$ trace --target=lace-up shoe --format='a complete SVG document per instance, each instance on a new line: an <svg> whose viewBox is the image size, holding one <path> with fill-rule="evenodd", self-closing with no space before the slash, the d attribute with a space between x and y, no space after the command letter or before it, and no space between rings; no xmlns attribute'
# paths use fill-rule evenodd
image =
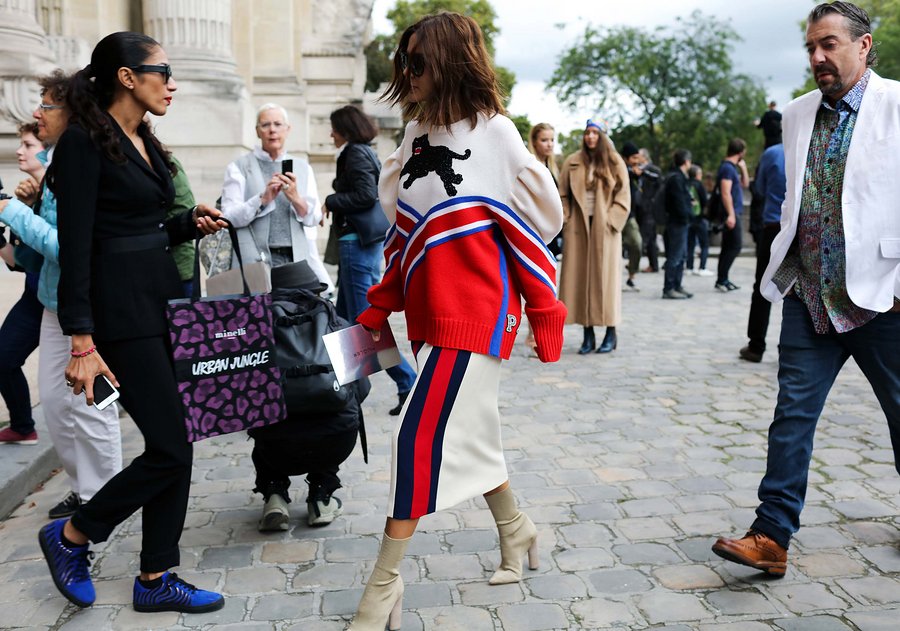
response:
<svg viewBox="0 0 900 631"><path fill-rule="evenodd" d="M50 519L58 519L70 516L76 512L82 503L78 495L70 491L60 502L49 510L48 515Z"/></svg>
<svg viewBox="0 0 900 631"><path fill-rule="evenodd" d="M133 592L133 608L139 612L157 612L170 611L186 613L204 613L219 610L224 606L224 599L220 594L213 592L199 589L179 578L175 573L165 572L160 578L160 584L151 588L144 587L136 577Z"/></svg>
<svg viewBox="0 0 900 631"><path fill-rule="evenodd" d="M90 577L89 566L94 553L88 550L88 545L69 546L63 543L62 534L66 519L60 519L44 526L39 532L38 539L55 585L68 600L80 607L90 607L96 599L95 590Z"/></svg>

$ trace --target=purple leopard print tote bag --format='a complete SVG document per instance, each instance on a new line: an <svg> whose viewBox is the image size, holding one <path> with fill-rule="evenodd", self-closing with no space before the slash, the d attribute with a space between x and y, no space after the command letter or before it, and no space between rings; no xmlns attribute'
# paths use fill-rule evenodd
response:
<svg viewBox="0 0 900 631"><path fill-rule="evenodd" d="M193 442L213 436L266 426L285 419L286 411L279 369L276 365L270 294L251 294L245 279L243 294L205 298L200 298L199 251L195 242L195 260L192 298L168 301L167 313L176 377L184 409L188 441ZM229 223L228 230L243 274L243 266L234 229Z"/></svg>

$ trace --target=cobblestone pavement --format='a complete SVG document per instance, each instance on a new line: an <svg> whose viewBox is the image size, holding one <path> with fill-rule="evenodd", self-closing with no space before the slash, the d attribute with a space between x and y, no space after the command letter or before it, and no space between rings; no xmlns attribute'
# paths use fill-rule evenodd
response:
<svg viewBox="0 0 900 631"><path fill-rule="evenodd" d="M556 365L542 365L519 348L505 368L501 397L506 452L514 489L540 531L541 568L526 572L522 584L492 587L486 582L499 557L491 516L481 498L424 519L401 568L407 585L403 630L669 629L673 631L812 631L897 629L900 599L897 515L899 478L893 468L886 423L857 367L848 365L835 386L819 428L803 528L794 541L787 577L776 581L712 556L709 546L719 534L740 534L752 521L756 487L765 465L765 437L774 404L778 310L769 336L773 349L760 365L739 361L736 351L743 345L753 259L741 258L733 279L744 288L724 296L714 292L711 278L686 277L685 285L697 295L692 301L661 301L661 274L639 276L640 293L625 293L618 350L607 356L577 356L581 328L568 326L564 358ZM249 443L241 435L207 441L197 447L194 480L179 572L200 586L225 592L226 608L208 615L136 614L129 605L140 540L140 516L129 519L106 544L96 546L95 575L98 597L94 607L80 611L57 594L40 557L35 535L49 508L66 490L62 474L51 480L0 526L0 627L42 629L210 629L338 631L344 628L358 601L378 546L388 490L391 418L385 413L395 400L389 379L379 374L366 409L371 453L369 466L356 451L343 471L345 513L326 529L307 529L303 482L295 478L292 529L285 533L261 534L256 531L262 500L253 494ZM126 418L126 449L134 454L141 441Z"/></svg>

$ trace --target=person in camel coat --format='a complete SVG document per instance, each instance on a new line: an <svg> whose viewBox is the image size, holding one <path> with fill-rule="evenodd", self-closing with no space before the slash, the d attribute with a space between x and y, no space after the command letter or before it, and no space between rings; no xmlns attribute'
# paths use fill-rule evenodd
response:
<svg viewBox="0 0 900 631"><path fill-rule="evenodd" d="M596 352L601 353L611 352L617 347L616 327L621 318L622 230L627 221L630 210L630 190L626 165L607 135L608 127L605 122L588 120L581 150L567 157L560 172L559 185L564 214L562 269L560 283L560 298L568 307L567 323L578 323L584 325L584 340L578 354L588 354L596 348L594 326L607 326L605 337Z"/></svg>

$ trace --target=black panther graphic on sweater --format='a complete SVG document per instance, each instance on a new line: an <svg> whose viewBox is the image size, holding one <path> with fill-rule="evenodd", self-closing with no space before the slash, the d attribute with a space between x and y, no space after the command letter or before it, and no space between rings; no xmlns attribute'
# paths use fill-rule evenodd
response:
<svg viewBox="0 0 900 631"><path fill-rule="evenodd" d="M403 183L404 189L408 189L416 179L424 177L433 172L437 173L441 179L447 194L454 197L457 193L455 185L463 183L463 177L453 171L452 160L467 160L472 152L467 148L462 156L443 146L432 146L429 142L427 134L414 138L412 145L412 155L402 169L400 176L409 175L408 179Z"/></svg>

